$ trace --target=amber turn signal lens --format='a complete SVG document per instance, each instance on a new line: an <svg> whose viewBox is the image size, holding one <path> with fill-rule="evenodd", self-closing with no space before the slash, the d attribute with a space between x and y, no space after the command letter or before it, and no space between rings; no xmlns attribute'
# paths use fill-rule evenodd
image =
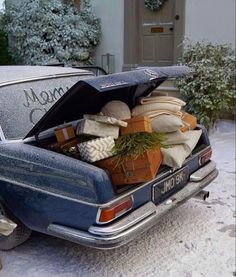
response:
<svg viewBox="0 0 236 277"><path fill-rule="evenodd" d="M122 215L131 209L133 205L133 197L131 196L127 198L126 198L119 202L118 202L112 206L111 206L107 208L101 208L100 210L100 214L99 218L98 223L107 223Z"/></svg>
<svg viewBox="0 0 236 277"><path fill-rule="evenodd" d="M199 164L200 166L204 164L211 159L212 154L212 150L210 147L206 152L199 157Z"/></svg>

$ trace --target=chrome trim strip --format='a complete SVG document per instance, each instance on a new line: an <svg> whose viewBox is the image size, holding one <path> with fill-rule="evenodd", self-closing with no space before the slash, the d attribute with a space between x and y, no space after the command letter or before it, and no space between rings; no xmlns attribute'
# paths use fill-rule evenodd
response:
<svg viewBox="0 0 236 277"><path fill-rule="evenodd" d="M25 83L34 81L38 81L50 79L55 79L64 77L68 77L85 76L89 76L94 77L94 75L90 72L75 72L71 73L66 73L54 74L45 76L33 77L19 80L15 80L7 82L0 83L0 88L3 87L16 84Z"/></svg>
<svg viewBox="0 0 236 277"><path fill-rule="evenodd" d="M0 139L0 145L2 143L6 144L13 143L17 143L15 142L20 143L24 141L21 139L6 139L5 141L1 141Z"/></svg>
<svg viewBox="0 0 236 277"><path fill-rule="evenodd" d="M213 161L211 161L208 163L203 167L193 173L190 177L190 181L197 182L201 181L202 180L211 172L216 168L216 163Z"/></svg>
<svg viewBox="0 0 236 277"><path fill-rule="evenodd" d="M106 229L103 226L103 233L100 228L100 234L102 233L102 235L96 235L88 232L82 231L69 227L56 224L50 224L47 229L48 233L57 237L65 239L80 244L94 248L101 249L112 249L120 246L126 243L140 235L156 224L159 220L171 210L181 205L189 199L198 193L212 181L216 178L218 174L218 170L216 169L200 182L189 182L183 189L172 195L170 199L172 200L170 204L167 204L167 202L161 204L155 207L155 212L151 215L139 221L135 218L132 226L131 222L126 230L124 227L120 233L119 231L120 229L113 228L113 233L111 232L112 228L110 228L116 224L111 225L109 229ZM126 217L132 217L132 213ZM108 233L104 232L107 230Z"/></svg>

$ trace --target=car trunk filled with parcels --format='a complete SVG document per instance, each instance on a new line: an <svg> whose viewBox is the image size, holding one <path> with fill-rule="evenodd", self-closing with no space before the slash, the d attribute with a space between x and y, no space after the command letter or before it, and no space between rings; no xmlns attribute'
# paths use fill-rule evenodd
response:
<svg viewBox="0 0 236 277"><path fill-rule="evenodd" d="M11 83L2 85L3 110L0 114L0 193L2 201L2 210L10 211L14 216L9 222L15 223L13 232L6 239L0 241L0 249L10 249L26 240L32 230L48 234L88 246L103 249L111 249L126 243L151 227L168 212L202 191L218 174L215 163L211 160L211 148L206 129L197 123L196 117L184 111L185 102L181 99L167 95L160 95L156 88L169 78L180 78L192 73L188 67L180 66L141 68L134 71L118 73L105 76L93 77L87 72L76 72L69 76L69 81L64 75L50 81L43 77L33 85L31 81L16 83L12 88ZM26 231L20 240L16 239L22 230L22 225ZM8 94L10 94L11 105L8 104ZM203 198L209 194L203 193ZM16 110L15 103L19 104Z"/></svg>
<svg viewBox="0 0 236 277"><path fill-rule="evenodd" d="M193 154L204 152L210 145L204 128L197 125L196 118L184 112L185 103L181 100L170 96L161 96L152 91L168 78L184 77L191 72L188 67L175 67L162 68L144 68L131 72L127 72L83 80L77 83L63 95L41 119L28 134L24 139L34 136L37 140L29 143L58 153L103 169L108 175L115 192L119 194L138 187L145 183L160 179L168 174L182 167ZM189 171L184 175L189 176Z"/></svg>

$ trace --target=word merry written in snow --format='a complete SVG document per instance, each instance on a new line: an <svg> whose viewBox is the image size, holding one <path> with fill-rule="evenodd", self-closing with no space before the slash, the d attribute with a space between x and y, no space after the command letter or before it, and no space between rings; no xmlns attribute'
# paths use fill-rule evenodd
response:
<svg viewBox="0 0 236 277"><path fill-rule="evenodd" d="M29 119L31 123L35 124L47 111L45 107L46 105L51 104L57 101L69 88L68 87L64 88L60 87L58 88L53 88L52 90L42 91L38 93L37 94L33 88L31 88L28 90L24 89L25 103L23 103L24 107L29 108L30 110L29 115Z"/></svg>

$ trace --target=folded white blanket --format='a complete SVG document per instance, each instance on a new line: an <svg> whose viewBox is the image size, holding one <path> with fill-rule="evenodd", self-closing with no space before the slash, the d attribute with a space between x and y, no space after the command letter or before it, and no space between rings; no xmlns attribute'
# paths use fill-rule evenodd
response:
<svg viewBox="0 0 236 277"><path fill-rule="evenodd" d="M180 118L182 118L183 114L181 111L173 112L175 111L163 110L154 110L156 111L152 111L146 112L143 114L139 116L146 116L152 119L153 118L154 118L160 115L171 115L176 116Z"/></svg>
<svg viewBox="0 0 236 277"><path fill-rule="evenodd" d="M139 101L141 105L136 106L132 111L132 116L147 116L147 113L154 113L159 111L159 110L163 111L168 111L172 113L176 113L180 112L181 109L186 103L180 99L175 97L167 96L157 96L151 97L153 96L149 97L143 97L139 99Z"/></svg>
<svg viewBox="0 0 236 277"><path fill-rule="evenodd" d="M171 112L175 112L175 113L180 111L181 110L181 106L175 103L161 103L155 102L157 103L152 103L145 105L139 105L133 108L132 112L132 116L143 116L147 114L145 113L152 112L158 112L158 110L166 110Z"/></svg>
<svg viewBox="0 0 236 277"><path fill-rule="evenodd" d="M145 105L155 103L168 103L177 105L181 106L185 106L186 104L185 102L178 98L169 96L156 96L152 97L146 97L140 98L140 104Z"/></svg>

